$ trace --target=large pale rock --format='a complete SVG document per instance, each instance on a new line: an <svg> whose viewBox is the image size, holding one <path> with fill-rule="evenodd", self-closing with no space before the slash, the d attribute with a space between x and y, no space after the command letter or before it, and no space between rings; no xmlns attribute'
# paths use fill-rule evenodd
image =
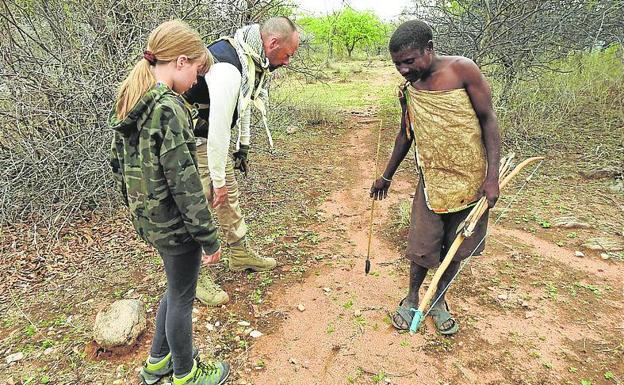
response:
<svg viewBox="0 0 624 385"><path fill-rule="evenodd" d="M605 251L619 251L624 250L624 238L591 238L581 245L588 249L594 250Z"/></svg>
<svg viewBox="0 0 624 385"><path fill-rule="evenodd" d="M94 327L94 339L102 348L111 348L131 345L135 343L138 337L146 328L146 316L144 306L141 301L133 299L124 299L115 302L97 314Z"/></svg>

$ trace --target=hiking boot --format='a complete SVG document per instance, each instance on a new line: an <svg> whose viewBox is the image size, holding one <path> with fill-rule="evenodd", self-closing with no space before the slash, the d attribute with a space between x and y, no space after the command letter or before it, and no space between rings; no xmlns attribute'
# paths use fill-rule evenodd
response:
<svg viewBox="0 0 624 385"><path fill-rule="evenodd" d="M155 363L150 362L149 357L144 363L139 374L142 384L148 385L152 385L159 381L162 378L169 375L173 372L173 362L171 358L171 353L169 353L159 361ZM197 348L193 347L192 353L193 355L193 359L197 360L199 356L199 352Z"/></svg>
<svg viewBox="0 0 624 385"><path fill-rule="evenodd" d="M174 375L172 379L172 385L220 385L224 384L228 377L230 372L230 368L229 364L225 362L203 363L195 361L191 372L182 378L178 378Z"/></svg>
<svg viewBox="0 0 624 385"><path fill-rule="evenodd" d="M203 304L209 306L221 306L229 301L229 295L216 284L204 269L200 273L196 290L196 298Z"/></svg>
<svg viewBox="0 0 624 385"><path fill-rule="evenodd" d="M230 271L242 271L248 269L255 271L266 271L271 270L276 267L277 264L275 258L270 258L260 257L254 250L250 248L247 242L244 239L230 246L229 267Z"/></svg>

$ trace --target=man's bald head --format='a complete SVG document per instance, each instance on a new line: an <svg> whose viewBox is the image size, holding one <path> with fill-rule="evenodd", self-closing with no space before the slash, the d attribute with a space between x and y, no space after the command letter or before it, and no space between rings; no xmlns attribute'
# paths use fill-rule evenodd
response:
<svg viewBox="0 0 624 385"><path fill-rule="evenodd" d="M263 44L263 48L266 56L269 61L271 71L284 65L289 65L290 59L298 48L299 44L299 33L296 26L291 20L286 17L272 17L263 22L260 26L260 31Z"/></svg>
<svg viewBox="0 0 624 385"><path fill-rule="evenodd" d="M285 17L272 17L263 22L260 26L260 32L263 37L271 35L275 35L282 39L286 38L288 41L297 30L296 26L289 18Z"/></svg>

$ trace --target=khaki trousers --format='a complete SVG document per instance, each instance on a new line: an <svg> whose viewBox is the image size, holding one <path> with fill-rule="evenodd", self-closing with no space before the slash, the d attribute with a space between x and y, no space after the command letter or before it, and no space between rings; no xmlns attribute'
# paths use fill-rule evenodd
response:
<svg viewBox="0 0 624 385"><path fill-rule="evenodd" d="M240 240L246 235L247 227L240 208L238 184L235 177L235 172L231 156L227 157L225 172L226 174L226 184L228 191L228 195L226 200L216 208L212 208L211 204L213 200L213 186L208 167L207 143L204 139L197 147L198 166L201 177L202 185L208 201L210 210L216 215L224 236L225 240L228 244L232 244Z"/></svg>

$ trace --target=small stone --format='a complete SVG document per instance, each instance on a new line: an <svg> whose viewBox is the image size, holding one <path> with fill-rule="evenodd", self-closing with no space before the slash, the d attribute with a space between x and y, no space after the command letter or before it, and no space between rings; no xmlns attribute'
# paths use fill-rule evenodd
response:
<svg viewBox="0 0 624 385"><path fill-rule="evenodd" d="M610 255L607 253L601 253L600 255L601 259L606 260L610 259Z"/></svg>
<svg viewBox="0 0 624 385"><path fill-rule="evenodd" d="M323 290L326 294L327 293L331 292L331 288L327 287L323 288Z"/></svg>
<svg viewBox="0 0 624 385"><path fill-rule="evenodd" d="M243 333L245 335L250 335L250 333L255 329L251 328L246 328Z"/></svg>
<svg viewBox="0 0 624 385"><path fill-rule="evenodd" d="M504 301L508 299L508 295L506 294L500 294L496 297L499 299Z"/></svg>
<svg viewBox="0 0 624 385"><path fill-rule="evenodd" d="M216 321L215 323L215 327L220 327L221 326L220 321Z"/></svg>
<svg viewBox="0 0 624 385"><path fill-rule="evenodd" d="M45 354L43 355L48 355L52 353L54 350L54 348L52 347L48 347L50 348L45 349L43 353Z"/></svg>
<svg viewBox="0 0 624 385"><path fill-rule="evenodd" d="M199 313L199 310L197 308L193 308L192 311L193 314L195 314Z"/></svg>
<svg viewBox="0 0 624 385"><path fill-rule="evenodd" d="M298 364L297 360L291 357L291 358L288 359L289 363L294 364L292 365L296 365Z"/></svg>
<svg viewBox="0 0 624 385"><path fill-rule="evenodd" d="M575 251L575 256L580 258L585 257L584 253L580 251Z"/></svg>
<svg viewBox="0 0 624 385"><path fill-rule="evenodd" d="M192 320L193 323L195 323L199 320L198 319L197 317L193 317Z"/></svg>
<svg viewBox="0 0 624 385"><path fill-rule="evenodd" d="M294 134L298 129L297 127L293 125L289 125L286 129L286 133L289 134Z"/></svg>
<svg viewBox="0 0 624 385"><path fill-rule="evenodd" d="M530 306L530 304L528 302L524 301L521 304L521 306L525 308L529 308Z"/></svg>
<svg viewBox="0 0 624 385"><path fill-rule="evenodd" d="M624 250L624 240L620 238L608 238L591 238L581 245L588 249L602 251L617 251Z"/></svg>
<svg viewBox="0 0 624 385"><path fill-rule="evenodd" d="M24 357L24 353L22 352L17 352L6 357L6 363L9 364L22 360Z"/></svg>
<svg viewBox="0 0 624 385"><path fill-rule="evenodd" d="M304 305L303 304L299 304L297 307L297 308L300 312L304 312L306 309Z"/></svg>
<svg viewBox="0 0 624 385"><path fill-rule="evenodd" d="M526 319L533 318L535 315L535 313L531 311L529 311L525 313L525 317Z"/></svg>
<svg viewBox="0 0 624 385"><path fill-rule="evenodd" d="M309 367L309 361L307 360L303 362L302 365L303 368L308 369Z"/></svg>
<svg viewBox="0 0 624 385"><path fill-rule="evenodd" d="M251 324L247 321L239 321L238 324L238 326L247 327L249 327Z"/></svg>
<svg viewBox="0 0 624 385"><path fill-rule="evenodd" d="M211 332L215 330L215 326L213 324L209 323L207 323L206 326L207 330Z"/></svg>
<svg viewBox="0 0 624 385"><path fill-rule="evenodd" d="M249 333L250 337L254 338L258 338L262 336L264 334L257 330L254 330Z"/></svg>
<svg viewBox="0 0 624 385"><path fill-rule="evenodd" d="M552 226L555 227L570 229L577 228L581 228L588 229L592 227L589 223L581 221L573 217L561 217L553 220Z"/></svg>
<svg viewBox="0 0 624 385"><path fill-rule="evenodd" d="M361 310L357 309L354 312L354 317L360 317L362 314Z"/></svg>

